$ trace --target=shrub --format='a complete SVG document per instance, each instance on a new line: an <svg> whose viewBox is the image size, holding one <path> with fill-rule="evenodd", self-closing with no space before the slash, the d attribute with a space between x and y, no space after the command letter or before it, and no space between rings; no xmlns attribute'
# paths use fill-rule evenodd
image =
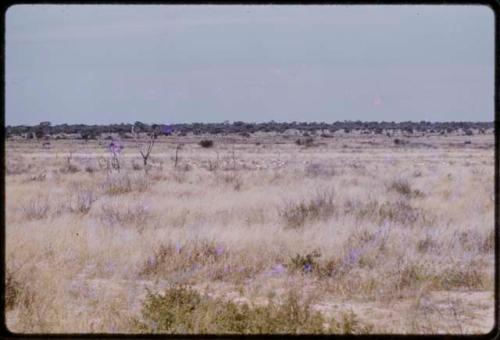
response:
<svg viewBox="0 0 500 340"><path fill-rule="evenodd" d="M138 171L142 170L142 169L141 165L136 163L136 162L133 161L132 164L132 168L134 171Z"/></svg>
<svg viewBox="0 0 500 340"><path fill-rule="evenodd" d="M394 191L406 197L411 198L422 197L423 193L419 190L414 190L412 189L410 184L407 180L401 179L397 179L392 182L388 187L389 192L390 191Z"/></svg>
<svg viewBox="0 0 500 340"><path fill-rule="evenodd" d="M284 219L287 226L294 228L300 227L304 225L306 221L325 219L331 216L334 212L335 206L333 200L333 192L327 193L317 193L315 197L307 201L293 202L288 202L279 212L280 216Z"/></svg>
<svg viewBox="0 0 500 340"><path fill-rule="evenodd" d="M87 166L86 166L84 170L86 170L84 171L90 174L93 174L96 170L95 168L89 165Z"/></svg>
<svg viewBox="0 0 500 340"><path fill-rule="evenodd" d="M43 197L37 197L29 200L22 205L21 209L26 218L31 219L42 219L48 216L49 208L49 204L47 198Z"/></svg>
<svg viewBox="0 0 500 340"><path fill-rule="evenodd" d="M138 227L142 229L150 216L150 214L146 206L140 203L135 205L131 205L125 206L117 204L111 203L107 203L101 206L101 210L100 217L101 221L109 225L133 225Z"/></svg>
<svg viewBox="0 0 500 340"><path fill-rule="evenodd" d="M213 147L214 143L213 140L201 140L199 143L200 146L204 148L209 148Z"/></svg>
<svg viewBox="0 0 500 340"><path fill-rule="evenodd" d="M418 241L416 247L418 252L421 253L426 253L430 251L438 249L439 245L430 235L427 235L426 237Z"/></svg>
<svg viewBox="0 0 500 340"><path fill-rule="evenodd" d="M378 222L382 223L386 221L390 221L402 224L415 224L418 220L426 221L423 212L419 209L413 207L407 203L402 201L398 201L394 203L390 202L386 202L379 206L378 213L380 221Z"/></svg>
<svg viewBox="0 0 500 340"><path fill-rule="evenodd" d="M312 164L308 164L305 168L305 172L306 176L314 178L317 177L331 177L335 175L336 175L336 171L334 167L330 165L328 165L321 163L310 163Z"/></svg>
<svg viewBox="0 0 500 340"><path fill-rule="evenodd" d="M60 168L60 172L64 174L72 173L76 173L80 171L79 167L71 163L66 163Z"/></svg>
<svg viewBox="0 0 500 340"><path fill-rule="evenodd" d="M306 147L310 147L314 146L314 139L311 137L307 137L309 138L302 139L298 139L294 142L298 145L304 145Z"/></svg>
<svg viewBox="0 0 500 340"><path fill-rule="evenodd" d="M115 195L124 194L132 191L132 182L130 176L108 176L103 183L103 188L106 194L111 195Z"/></svg>
<svg viewBox="0 0 500 340"><path fill-rule="evenodd" d="M315 259L321 257L321 255L319 251L316 250L312 252L305 255L296 254L295 258L292 258L289 266L290 269L295 270L301 271L305 273L310 273L319 269L319 265Z"/></svg>
<svg viewBox="0 0 500 340"><path fill-rule="evenodd" d="M243 182L242 177L234 173L231 174L225 175L221 175L220 178L222 182L230 186L236 191L240 191L243 185Z"/></svg>
<svg viewBox="0 0 500 340"><path fill-rule="evenodd" d="M397 139L393 139L395 140L393 141L395 145L403 145L408 144L408 141L396 138Z"/></svg>
<svg viewBox="0 0 500 340"><path fill-rule="evenodd" d="M161 270L163 272L168 272L190 268L203 266L207 264L213 264L226 256L226 251L222 246L210 241L204 240L200 241L196 241L188 245L183 246L179 244L176 245L172 244L161 245L159 249L152 254L144 264L139 274L142 276L146 276L157 273Z"/></svg>
<svg viewBox="0 0 500 340"><path fill-rule="evenodd" d="M71 198L69 204L69 210L74 213L87 214L90 210L93 204L97 199L95 192L89 188L85 188L82 186L78 186L73 188Z"/></svg>
<svg viewBox="0 0 500 340"><path fill-rule="evenodd" d="M46 179L46 173L38 173L40 174L30 176L28 180L28 181L41 182L45 181Z"/></svg>
<svg viewBox="0 0 500 340"><path fill-rule="evenodd" d="M341 322L325 317L318 311L313 311L309 301L302 302L298 295L292 292L287 295L282 303L276 303L272 298L266 306L251 306L245 303L239 304L219 298L214 298L199 293L183 286L174 286L169 288L162 294L156 294L148 291L142 310L141 319L135 319L135 324L138 330L145 333L218 334L226 333L241 334L269 334L273 333L290 334L347 333L362 333L369 332L373 327L360 324L353 313L348 315L344 314Z"/></svg>
<svg viewBox="0 0 500 340"><path fill-rule="evenodd" d="M144 176L137 176L121 175L119 174L115 176L108 176L102 184L105 193L109 195L118 195L128 193L133 191L144 192L149 188L151 184L148 178Z"/></svg>
<svg viewBox="0 0 500 340"><path fill-rule="evenodd" d="M478 289L484 289L487 283L487 279L482 271L478 269L478 265L477 261L468 261L467 263L455 264L434 275L432 281L436 284L438 289L451 290L458 288L466 288L471 290Z"/></svg>
<svg viewBox="0 0 500 340"><path fill-rule="evenodd" d="M5 170L7 175L18 175L30 172L30 171L33 167L33 164L26 164L26 165L20 162L11 162L7 161Z"/></svg>
<svg viewBox="0 0 500 340"><path fill-rule="evenodd" d="M411 288L416 286L423 281L427 280L429 277L426 272L425 267L419 264L415 263L409 263L399 270L398 274L397 287L399 289Z"/></svg>
<svg viewBox="0 0 500 340"><path fill-rule="evenodd" d="M20 294L21 288L20 284L14 278L12 274L8 269L5 274L6 281L5 282L5 308L6 310L10 310L14 308L17 303Z"/></svg>
<svg viewBox="0 0 500 340"><path fill-rule="evenodd" d="M495 231L493 228L484 239L481 245L481 250L484 252L492 252L494 251L495 243Z"/></svg>

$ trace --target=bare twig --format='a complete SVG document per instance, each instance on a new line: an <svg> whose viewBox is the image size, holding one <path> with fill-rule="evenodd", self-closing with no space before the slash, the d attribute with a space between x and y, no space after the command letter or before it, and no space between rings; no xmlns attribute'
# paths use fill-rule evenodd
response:
<svg viewBox="0 0 500 340"><path fill-rule="evenodd" d="M150 139L146 147L142 147L142 148L140 151L140 153L143 159L143 162L145 171L147 171L147 163L156 139L154 134L152 134Z"/></svg>

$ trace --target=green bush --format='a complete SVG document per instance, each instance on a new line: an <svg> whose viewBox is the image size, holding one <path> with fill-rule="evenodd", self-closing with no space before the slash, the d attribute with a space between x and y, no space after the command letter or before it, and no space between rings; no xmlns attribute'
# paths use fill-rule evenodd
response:
<svg viewBox="0 0 500 340"><path fill-rule="evenodd" d="M251 306L247 304L238 304L218 298L213 298L199 293L183 286L175 286L166 290L164 294L157 294L148 292L142 311L141 319L134 319L135 326L140 332L147 333L209 334L231 333L236 334L269 334L273 333L290 334L345 333L365 333L371 331L371 326L361 325L357 320L354 314L344 314L341 322L325 317L319 312L311 310L311 304L307 302L302 302L297 294L289 293L281 303L277 303L272 299L266 306Z"/></svg>

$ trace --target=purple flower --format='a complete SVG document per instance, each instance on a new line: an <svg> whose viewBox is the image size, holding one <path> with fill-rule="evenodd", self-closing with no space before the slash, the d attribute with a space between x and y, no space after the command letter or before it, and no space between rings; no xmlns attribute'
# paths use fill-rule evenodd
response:
<svg viewBox="0 0 500 340"><path fill-rule="evenodd" d="M217 246L215 250L215 252L217 256L221 256L224 252L224 248L221 246Z"/></svg>
<svg viewBox="0 0 500 340"><path fill-rule="evenodd" d="M271 271L273 273L271 274L278 275L284 274L286 273L286 269L282 264L278 264L274 266Z"/></svg>
<svg viewBox="0 0 500 340"><path fill-rule="evenodd" d="M176 252L179 253L181 252L182 248L183 248L181 244L177 243L175 249L176 247Z"/></svg>
<svg viewBox="0 0 500 340"><path fill-rule="evenodd" d="M347 264L349 266L353 265L357 263L362 253L361 249L355 248L350 250L344 261L346 265Z"/></svg>
<svg viewBox="0 0 500 340"><path fill-rule="evenodd" d="M312 270L312 264L310 263L306 263L304 266L304 272L311 272Z"/></svg>
<svg viewBox="0 0 500 340"><path fill-rule="evenodd" d="M156 257L152 256L151 256L147 259L146 263L148 267L154 267L158 264L157 263Z"/></svg>

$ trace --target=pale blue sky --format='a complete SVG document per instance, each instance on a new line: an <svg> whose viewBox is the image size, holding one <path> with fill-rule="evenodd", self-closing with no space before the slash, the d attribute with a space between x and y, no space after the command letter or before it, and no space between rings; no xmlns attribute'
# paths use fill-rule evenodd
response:
<svg viewBox="0 0 500 340"><path fill-rule="evenodd" d="M494 14L490 8L482 6L293 6L193 5L189 6L159 5L18 5L9 8L6 15L6 125L35 124L39 122L99 124L142 121L153 122L275 121L334 121L338 120L433 121L492 121L494 116Z"/></svg>

